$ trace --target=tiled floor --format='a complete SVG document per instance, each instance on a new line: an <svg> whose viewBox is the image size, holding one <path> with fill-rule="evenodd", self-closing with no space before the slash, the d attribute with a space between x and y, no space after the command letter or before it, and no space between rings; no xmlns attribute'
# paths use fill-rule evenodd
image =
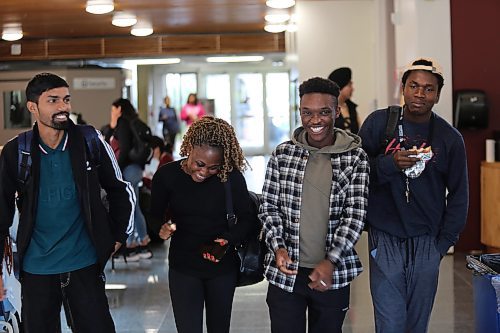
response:
<svg viewBox="0 0 500 333"><path fill-rule="evenodd" d="M161 245L155 245L154 250L155 255L153 259L136 263L117 263L114 272L108 266L106 270L108 284L127 284L127 289L122 294L118 305L111 310L118 332L137 333L176 333L169 295L167 276L168 266L167 262L168 242ZM465 268L464 254L447 255L442 262L438 293L431 320L429 333L474 333L474 322L471 277L471 272ZM263 282L254 286L238 288L234 301L231 332L240 333L259 333L270 332L269 320L265 298L267 283ZM351 306L344 324L344 333L363 333L374 332L373 314L368 283L368 270L353 282L351 290ZM366 263L366 234L357 245L364 264ZM110 295L112 303L116 300L117 295Z"/></svg>
<svg viewBox="0 0 500 333"><path fill-rule="evenodd" d="M168 242L153 247L155 258L137 263L117 263L114 271L108 266L106 270L108 284L125 284L127 288L120 297L118 305L111 310L118 332L122 333L172 333L176 332L169 294L167 276L168 266L167 262ZM429 333L474 333L474 322L472 290L472 274L465 266L465 255L459 253L445 257L442 262L438 292L430 325ZM254 286L238 288L234 301L231 332L238 333L257 333L270 332L269 319L265 298L267 283L263 282ZM365 267L365 272L354 281L351 290L351 306L344 324L344 333L363 333L374 332L373 312L368 284L367 249L366 232L356 247ZM265 158L259 157L251 160L253 170L246 173L249 190L260 192L265 166ZM117 295L110 295L112 301L116 301Z"/></svg>

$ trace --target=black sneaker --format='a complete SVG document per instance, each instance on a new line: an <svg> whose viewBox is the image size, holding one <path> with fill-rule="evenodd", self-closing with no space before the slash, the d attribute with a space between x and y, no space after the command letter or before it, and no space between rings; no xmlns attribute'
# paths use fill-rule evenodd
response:
<svg viewBox="0 0 500 333"><path fill-rule="evenodd" d="M138 247L134 248L122 248L114 255L113 256L113 260L116 262L135 262L139 261L140 257L136 250Z"/></svg>
<svg viewBox="0 0 500 333"><path fill-rule="evenodd" d="M136 253L139 257L141 259L150 259L153 257L153 253L149 247L149 246L145 245L147 246L138 246L136 249Z"/></svg>

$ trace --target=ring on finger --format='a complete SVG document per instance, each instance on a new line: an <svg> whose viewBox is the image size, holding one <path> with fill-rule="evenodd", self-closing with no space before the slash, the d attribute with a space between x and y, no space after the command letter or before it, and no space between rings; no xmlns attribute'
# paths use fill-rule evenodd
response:
<svg viewBox="0 0 500 333"><path fill-rule="evenodd" d="M323 280L319 280L319 282L323 287L327 287L327 285Z"/></svg>

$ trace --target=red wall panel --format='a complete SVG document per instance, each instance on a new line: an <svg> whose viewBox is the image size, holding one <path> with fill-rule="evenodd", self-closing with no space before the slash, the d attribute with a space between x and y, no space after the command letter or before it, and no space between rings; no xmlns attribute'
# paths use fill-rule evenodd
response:
<svg viewBox="0 0 500 333"><path fill-rule="evenodd" d="M453 90L470 89L479 89L485 91L489 102L489 125L487 129L477 130L461 130L465 141L468 159L470 190L470 199L469 212L467 224L456 247L460 251L468 251L474 249L479 249L483 247L480 241L480 162L485 159L485 139L493 137L493 131L500 130L500 28L499 24L500 16L500 2L496 0L484 0L476 2L461 0L450 0L451 12Z"/></svg>

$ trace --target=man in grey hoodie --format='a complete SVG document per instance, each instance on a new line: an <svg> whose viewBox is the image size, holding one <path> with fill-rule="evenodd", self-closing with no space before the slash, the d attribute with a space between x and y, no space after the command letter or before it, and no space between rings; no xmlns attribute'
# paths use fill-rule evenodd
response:
<svg viewBox="0 0 500 333"><path fill-rule="evenodd" d="M342 332L342 325L349 306L349 283L362 272L362 267L354 247L362 232L366 215L369 175L369 163L358 136L333 127L340 110L338 104L339 88L333 81L316 77L303 82L299 89L302 126L295 130L292 139L277 146L269 160L262 192L263 202L260 208L259 217L263 224L265 241L269 250L266 259L266 277L269 282L267 297L270 315L272 332L306 332L306 311L308 320L308 332Z"/></svg>

